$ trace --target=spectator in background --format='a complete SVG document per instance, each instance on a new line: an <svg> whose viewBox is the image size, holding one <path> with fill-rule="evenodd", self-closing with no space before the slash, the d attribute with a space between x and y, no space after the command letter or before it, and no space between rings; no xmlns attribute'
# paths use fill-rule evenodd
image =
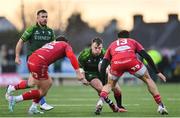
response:
<svg viewBox="0 0 180 118"><path fill-rule="evenodd" d="M14 62L14 50L10 48L7 47L7 45L1 45L0 54L0 74L1 72L4 73L12 73L16 72L16 66Z"/></svg>
<svg viewBox="0 0 180 118"><path fill-rule="evenodd" d="M173 72L172 81L176 82L179 81L180 81L179 77L180 79L180 50L177 50L175 55L173 56L172 63L172 74Z"/></svg>
<svg viewBox="0 0 180 118"><path fill-rule="evenodd" d="M36 24L27 28L24 32L19 40L16 45L15 61L17 64L21 64L20 55L20 53L25 42L27 42L28 50L27 59L33 52L41 47L45 44L51 42L55 40L55 35L52 29L47 26L48 15L47 11L42 9L37 12L37 19ZM42 99L40 101L40 108L44 110L49 110L53 109L53 107L47 104L44 97L42 97ZM25 80L21 82L20 86L16 86L15 88L18 89L24 86L32 87L34 85L31 85ZM32 79L32 77L30 74L29 79ZM33 103L32 105L34 105Z"/></svg>
<svg viewBox="0 0 180 118"><path fill-rule="evenodd" d="M7 65L7 61L8 62L6 58L7 57L7 53L8 53L6 45L1 45L0 50L0 73L3 72L3 66Z"/></svg>

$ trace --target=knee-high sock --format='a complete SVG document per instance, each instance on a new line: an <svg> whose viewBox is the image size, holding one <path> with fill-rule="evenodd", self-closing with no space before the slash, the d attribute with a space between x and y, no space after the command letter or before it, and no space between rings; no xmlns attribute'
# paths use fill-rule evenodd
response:
<svg viewBox="0 0 180 118"><path fill-rule="evenodd" d="M14 86L15 90L24 89L29 88L28 83L28 81L26 80L22 80L20 83Z"/></svg>
<svg viewBox="0 0 180 118"><path fill-rule="evenodd" d="M33 102L37 104L40 102L41 98L36 98L38 99L33 99Z"/></svg>
<svg viewBox="0 0 180 118"><path fill-rule="evenodd" d="M114 101L111 101L108 97L108 93L104 91L103 90L100 94L101 99L103 99L106 103L110 105L115 103L112 102Z"/></svg>
<svg viewBox="0 0 180 118"><path fill-rule="evenodd" d="M103 90L100 94L101 99L103 99L110 107L113 111L113 112L117 112L118 110L116 106L114 105L113 101L108 98L108 93L104 91Z"/></svg>
<svg viewBox="0 0 180 118"><path fill-rule="evenodd" d="M42 105L45 103L46 103L45 97L41 97L40 102L41 106Z"/></svg>
<svg viewBox="0 0 180 118"><path fill-rule="evenodd" d="M23 98L23 100L27 100L36 99L40 99L40 91L38 90L31 90L22 94Z"/></svg>
<svg viewBox="0 0 180 118"><path fill-rule="evenodd" d="M24 93L18 96L15 96L15 100L16 102L20 102L25 100L38 99L40 98L40 94L39 90L31 90L29 91Z"/></svg>
<svg viewBox="0 0 180 118"><path fill-rule="evenodd" d="M116 90L114 92L114 97L116 101L118 107L121 107L122 105L122 96L120 91Z"/></svg>
<svg viewBox="0 0 180 118"><path fill-rule="evenodd" d="M158 105L161 104L162 104L161 97L159 94L154 96L153 97L155 101Z"/></svg>

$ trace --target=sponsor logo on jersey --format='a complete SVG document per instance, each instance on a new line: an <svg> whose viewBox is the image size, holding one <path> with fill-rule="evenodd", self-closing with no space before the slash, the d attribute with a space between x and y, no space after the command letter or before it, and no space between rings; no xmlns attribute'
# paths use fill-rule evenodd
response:
<svg viewBox="0 0 180 118"><path fill-rule="evenodd" d="M40 34L38 30L36 30L34 34L36 35Z"/></svg>
<svg viewBox="0 0 180 118"><path fill-rule="evenodd" d="M51 35L51 33L52 32L48 31L48 34Z"/></svg>
<svg viewBox="0 0 180 118"><path fill-rule="evenodd" d="M126 45L124 46L120 46L116 48L115 47L115 51L122 51L130 49L130 47Z"/></svg>

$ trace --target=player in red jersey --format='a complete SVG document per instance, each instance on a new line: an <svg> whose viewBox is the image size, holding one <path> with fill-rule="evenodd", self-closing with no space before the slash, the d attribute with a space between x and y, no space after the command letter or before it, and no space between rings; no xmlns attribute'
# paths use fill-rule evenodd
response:
<svg viewBox="0 0 180 118"><path fill-rule="evenodd" d="M67 57L69 58L72 65L75 70L79 81L83 82L82 83L87 85L89 83L83 77L83 76L80 72L78 62L74 54L71 46L66 42L65 41L65 38L60 37L56 40L61 39L63 39L64 41L56 41L49 43L48 43L41 48L32 53L28 59L28 68L32 75L33 79L30 79L30 83L37 86L37 89L34 89L24 93L18 96L12 96L7 93L6 94L6 98L9 102L9 109L12 113L15 103L17 103L26 100L33 100L34 104L37 104L32 106L35 108L31 108L38 112L39 113L43 113L37 110L37 106L41 97L45 96L47 93L52 84L52 80L50 76L48 74L48 66L53 63L57 60L62 58L66 56Z"/></svg>
<svg viewBox="0 0 180 118"><path fill-rule="evenodd" d="M167 110L166 109L161 100L161 98L160 94L156 85L150 76L144 64L137 58L136 53L138 53L141 57L145 58L151 68L156 72L158 77L164 81L166 81L166 77L160 72L157 69L154 63L151 58L146 52L143 47L140 43L130 38L129 37L129 32L125 30L124 30L119 33L118 34L118 39L110 44L110 45L107 50L102 63L100 72L101 70L102 75L105 75L106 68L110 61L110 72L108 76L108 82L103 88L100 94L101 99L102 101L98 103L97 102L97 106L102 106L105 99L107 98L110 91L116 84L119 78L124 72L128 72L134 75L143 81L147 86L149 91L153 97L158 106L158 112L161 114L168 114Z"/></svg>

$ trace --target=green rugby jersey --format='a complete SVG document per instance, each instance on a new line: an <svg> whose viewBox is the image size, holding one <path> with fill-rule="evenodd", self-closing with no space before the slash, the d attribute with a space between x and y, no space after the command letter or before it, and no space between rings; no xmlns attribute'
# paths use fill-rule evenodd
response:
<svg viewBox="0 0 180 118"><path fill-rule="evenodd" d="M34 25L26 29L22 35L21 38L24 42L27 42L28 50L28 54L27 54L28 56L32 54L32 52L33 52L41 47L45 44L55 40L55 35L52 29L46 26L42 27L37 24L35 25Z"/></svg>
<svg viewBox="0 0 180 118"><path fill-rule="evenodd" d="M87 48L82 51L81 52L79 57L78 58L79 63L81 68L83 68L86 74L94 74L99 76L98 66L99 62L103 59L105 53L105 49L102 49L101 54L98 56L94 56L92 53L90 48Z"/></svg>

